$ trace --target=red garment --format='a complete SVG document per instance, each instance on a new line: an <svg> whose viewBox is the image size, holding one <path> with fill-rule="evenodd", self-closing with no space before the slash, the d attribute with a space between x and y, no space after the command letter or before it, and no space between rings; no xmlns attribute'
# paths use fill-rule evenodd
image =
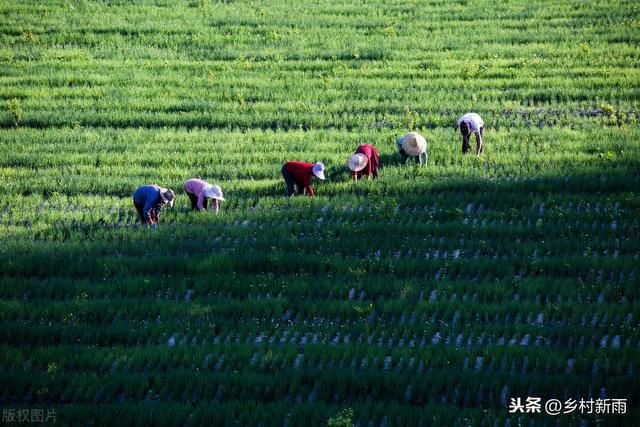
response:
<svg viewBox="0 0 640 427"><path fill-rule="evenodd" d="M377 149L373 145L369 144L363 144L358 147L354 154L360 153L365 155L368 160L367 164L364 169L358 172L352 172L354 178L357 174L358 178L364 176L370 176L372 173L374 178L378 178L378 168L380 160L379 155Z"/></svg>
<svg viewBox="0 0 640 427"><path fill-rule="evenodd" d="M285 164L285 169L292 175L295 180L303 185L310 197L314 197L314 193L311 184L311 179L313 175L313 164L301 162L294 161L290 161Z"/></svg>

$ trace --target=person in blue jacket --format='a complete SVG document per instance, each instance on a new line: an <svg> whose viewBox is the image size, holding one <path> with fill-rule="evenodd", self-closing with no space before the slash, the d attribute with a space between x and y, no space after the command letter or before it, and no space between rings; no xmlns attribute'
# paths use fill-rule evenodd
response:
<svg viewBox="0 0 640 427"><path fill-rule="evenodd" d="M133 199L134 205L140 217L142 224L146 224L157 225L159 216L165 204L172 208L175 198L175 194L172 190L160 187L156 185L145 185L140 187L134 192Z"/></svg>

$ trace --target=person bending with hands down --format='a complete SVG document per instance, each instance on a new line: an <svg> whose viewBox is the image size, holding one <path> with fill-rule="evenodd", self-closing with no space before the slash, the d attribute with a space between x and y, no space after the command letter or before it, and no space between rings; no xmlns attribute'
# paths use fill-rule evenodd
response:
<svg viewBox="0 0 640 427"><path fill-rule="evenodd" d="M462 134L463 141L462 148L463 155L464 154L470 151L470 137L472 131L475 134L476 144L476 156L479 158L483 150L483 126L484 124L482 119L477 113L465 113L458 121L458 125Z"/></svg>
<svg viewBox="0 0 640 427"><path fill-rule="evenodd" d="M324 170L324 166L321 162L317 162L314 164L295 161L290 161L283 164L281 172L286 183L288 196L292 196L295 192L295 188L297 187L299 193L303 195L305 191L310 197L314 197L314 192L311 186L311 180L314 175L321 180L325 180Z"/></svg>
<svg viewBox="0 0 640 427"><path fill-rule="evenodd" d="M204 180L193 178L186 181L185 186L185 190L191 201L191 206L193 210L203 211L207 211L208 200L212 199L212 209L214 209L217 215L219 212L219 201L225 201L221 188L217 185L213 185Z"/></svg>
<svg viewBox="0 0 640 427"><path fill-rule="evenodd" d="M364 144L359 146L354 154L349 159L348 165L352 172L353 179L355 182L359 178L365 177L369 178L372 174L374 179L378 177L378 168L380 160L377 149L372 144Z"/></svg>
<svg viewBox="0 0 640 427"><path fill-rule="evenodd" d="M156 229L159 216L164 206L172 207L175 199L175 194L172 190L160 187L156 185L145 185L140 187L134 192L133 199L134 205L140 217L142 224L150 224Z"/></svg>
<svg viewBox="0 0 640 427"><path fill-rule="evenodd" d="M405 135L396 139L396 143L401 157L401 164L405 165L409 157L414 156L416 163L427 165L428 156L427 153L427 146L425 138L417 132L410 132Z"/></svg>

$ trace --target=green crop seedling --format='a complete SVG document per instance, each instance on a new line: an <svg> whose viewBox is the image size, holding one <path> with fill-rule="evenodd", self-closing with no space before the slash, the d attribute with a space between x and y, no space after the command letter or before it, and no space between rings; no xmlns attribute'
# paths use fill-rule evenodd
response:
<svg viewBox="0 0 640 427"><path fill-rule="evenodd" d="M54 411L59 425L352 425L356 426L453 425L634 425L640 402L639 262L640 252L640 99L638 10L634 2L528 1L356 1L172 2L142 0L130 2L0 2L0 263L0 401L4 422L20 409ZM573 412L557 415L508 411L514 399L626 399L626 414ZM131 198L137 186L152 183L176 190L175 206L162 212L157 230L141 225ZM316 197L287 197L280 169L287 160L325 163L327 180L312 182ZM193 212L183 184L194 176L222 186L226 199L217 215ZM375 144L381 158L380 179L353 182L346 162L359 144ZM483 156L463 155L458 117L473 110L485 120ZM412 130L425 134L429 166L402 167L395 139Z"/></svg>

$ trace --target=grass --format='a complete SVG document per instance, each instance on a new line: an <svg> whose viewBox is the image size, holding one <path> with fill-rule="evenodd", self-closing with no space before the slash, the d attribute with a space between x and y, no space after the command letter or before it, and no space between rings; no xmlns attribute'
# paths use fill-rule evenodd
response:
<svg viewBox="0 0 640 427"><path fill-rule="evenodd" d="M0 185L0 404L3 408L56 408L58 421L65 424L258 425L545 425L549 423L632 425L639 404L638 299L640 132L637 125L640 87L637 8L630 2L531 1L299 2L158 2L16 2L0 4ZM510 398L627 398L627 416L572 413L561 417L507 412ZM135 188L153 182L178 191L175 207L162 213L158 231L139 226L131 198ZM321 161L327 166L327 181L313 183L317 198L286 198L280 167L286 160ZM183 181L198 176L221 185L227 199L218 215L190 212ZM374 143L382 156L379 181L351 183L346 161L360 143ZM468 110L480 113L486 122L483 158L462 155L457 118ZM428 140L429 167L400 167L394 139L410 130L422 132Z"/></svg>

